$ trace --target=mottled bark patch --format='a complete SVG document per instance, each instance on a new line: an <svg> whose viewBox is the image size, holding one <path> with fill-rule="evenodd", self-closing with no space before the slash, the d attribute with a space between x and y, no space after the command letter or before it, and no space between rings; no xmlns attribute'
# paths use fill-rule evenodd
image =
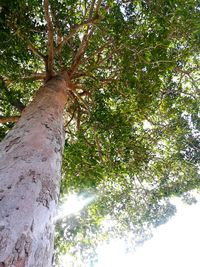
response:
<svg viewBox="0 0 200 267"><path fill-rule="evenodd" d="M22 174L21 176L20 174L19 179L17 183L17 185L21 183L25 178Z"/></svg>
<svg viewBox="0 0 200 267"><path fill-rule="evenodd" d="M31 237L27 234L23 233L20 237L15 244L11 254L8 258L4 261L2 266L8 267L12 266L19 267L24 267L29 256L31 252L31 247L32 241Z"/></svg>
<svg viewBox="0 0 200 267"><path fill-rule="evenodd" d="M29 175L32 179L32 182L34 183L38 183L37 182L39 179L41 175L36 173L36 171L30 169L28 172L28 177Z"/></svg>
<svg viewBox="0 0 200 267"><path fill-rule="evenodd" d="M11 149L13 145L20 143L21 139L20 141L20 137L17 137L15 138L9 142L9 144L5 147L5 151L7 152Z"/></svg>
<svg viewBox="0 0 200 267"><path fill-rule="evenodd" d="M49 122L40 123L43 125L50 131L54 131L53 130L50 126Z"/></svg>
<svg viewBox="0 0 200 267"><path fill-rule="evenodd" d="M30 265L30 267L41 266L52 266L51 258L52 254L51 253L53 249L53 230L52 225L46 225L43 232L43 236L40 238L47 241L45 244L40 243L35 251L34 256L34 261L35 265L34 266Z"/></svg>
<svg viewBox="0 0 200 267"><path fill-rule="evenodd" d="M25 265L26 258L24 257L22 258L20 258L16 261L15 266L18 267L24 267Z"/></svg>
<svg viewBox="0 0 200 267"><path fill-rule="evenodd" d="M19 239L17 241L15 245L15 247L13 253L17 254L15 253L18 252L16 253L21 257L25 256L24 255L28 256L31 250L31 241L32 241L30 237L30 236L23 233Z"/></svg>
<svg viewBox="0 0 200 267"><path fill-rule="evenodd" d="M55 119L55 116L52 114L48 114L48 120L51 124Z"/></svg>
<svg viewBox="0 0 200 267"><path fill-rule="evenodd" d="M44 180L46 181L42 181L42 188L39 194L39 197L35 200L38 202L42 203L42 205L48 208L49 208L49 205L50 201L51 201L56 198L56 186L53 182L52 180Z"/></svg>
<svg viewBox="0 0 200 267"><path fill-rule="evenodd" d="M6 248L7 244L7 239L9 235L9 230L5 228L6 227L2 225L1 227L0 225L0 251L2 251Z"/></svg>
<svg viewBox="0 0 200 267"><path fill-rule="evenodd" d="M36 173L35 171L30 169L28 173L28 175L34 177Z"/></svg>
<svg viewBox="0 0 200 267"><path fill-rule="evenodd" d="M5 228L5 226L4 225L0 225L0 231L4 230Z"/></svg>

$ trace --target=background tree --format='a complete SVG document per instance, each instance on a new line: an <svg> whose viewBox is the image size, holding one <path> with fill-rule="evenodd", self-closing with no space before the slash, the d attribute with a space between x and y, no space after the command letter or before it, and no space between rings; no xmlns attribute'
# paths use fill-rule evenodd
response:
<svg viewBox="0 0 200 267"><path fill-rule="evenodd" d="M54 165L50 158L56 156L59 162L62 150L62 137L65 141L61 193L65 194L72 190L81 193L86 191L97 195L96 201L83 212L84 217L70 229L70 223L64 235L57 236L56 244L60 251L65 250L76 243L76 251L87 251L96 245L97 241L109 238L108 232L102 232L102 223L109 218L116 222L114 226L116 236L140 232L141 226L146 227L164 222L176 210L169 204L169 197L175 194L181 194L195 188L199 188L198 164L199 160L199 120L198 116L199 104L199 8L198 1L94 1L23 1L3 1L1 9L1 73L1 122L9 121L0 128L2 138L13 125L10 120L16 121L22 110L22 118L2 144L2 164L7 172L8 153L14 157L19 153L19 146L28 135L29 139L24 177L32 190L29 180L33 181L43 168L46 176L45 185L41 189L45 196L49 195L49 185L55 175L54 184L57 193L59 188L59 165L54 176L47 168ZM35 262L27 245L33 241L16 238L14 243L15 257L5 256L5 245L2 245L1 266L35 266L50 266L50 258L51 249L44 253L43 262ZM33 162L32 157L38 157L33 146L35 138L47 140L50 130L53 143L47 142L45 148L55 150L50 154L42 155L41 162L30 166ZM47 201L46 197L36 207L47 214L45 218L47 225L51 225L48 214L53 216L55 208L50 205L55 202L57 197L51 196ZM11 197L15 200L19 187L16 180L13 184ZM66 100L64 115L65 136L61 132L62 126L61 111ZM42 86L33 103L24 108L41 85ZM19 131L21 142L8 143ZM1 244L7 238L5 225L3 224ZM10 171L19 170L19 158ZM5 172L1 171L3 184L10 193L8 184L4 185ZM44 150L42 140L37 148L38 153ZM34 211L28 221L30 228L35 215ZM1 200L6 202L8 198L3 190ZM35 203L34 199L28 204L31 210ZM9 145L13 148L11 152L7 151ZM38 244L38 234L34 241ZM37 176L42 185L43 179ZM59 137L59 149L56 141ZM20 153L25 153L23 146ZM28 122L33 115L33 121ZM13 254L12 248L8 253ZM20 128L23 123L25 129ZM20 202L25 203L27 198Z"/></svg>

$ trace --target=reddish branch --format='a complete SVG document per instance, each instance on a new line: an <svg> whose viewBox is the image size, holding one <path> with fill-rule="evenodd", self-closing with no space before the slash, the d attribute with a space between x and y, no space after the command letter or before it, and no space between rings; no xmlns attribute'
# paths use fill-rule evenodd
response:
<svg viewBox="0 0 200 267"><path fill-rule="evenodd" d="M82 40L82 41L76 54L73 61L72 65L70 69L70 76L72 76L75 72L80 64L82 56L85 54L85 50L86 51L88 46L89 40L93 34L94 30L94 27L90 27L90 25L87 25L87 28ZM89 16L88 21L93 20L93 23L94 24L100 20L99 11L102 1L103 0L98 0L96 6L97 7L94 7L95 3L93 0L89 11ZM94 17L93 15L94 11L95 8L95 12ZM93 17L93 19L92 20L92 15Z"/></svg>
<svg viewBox="0 0 200 267"><path fill-rule="evenodd" d="M53 75L53 71L54 53L54 48L53 31L53 27L52 20L49 13L49 2L48 0L44 0L44 8L45 18L47 23L48 35L48 52L47 67L46 65L47 71L49 78Z"/></svg>
<svg viewBox="0 0 200 267"><path fill-rule="evenodd" d="M95 2L95 0L93 0L90 6L89 15L89 20L91 20L93 14Z"/></svg>
<svg viewBox="0 0 200 267"><path fill-rule="evenodd" d="M0 116L0 123L4 124L2 123L13 122L17 122L19 120L20 116L14 116L6 117Z"/></svg>
<svg viewBox="0 0 200 267"><path fill-rule="evenodd" d="M88 44L89 40L93 33L94 29L93 26L90 30L90 25L87 25L87 28L82 40L82 41L76 54L75 55L70 71L70 75L71 77L76 70L77 70L78 66L80 63L81 58L84 54L88 46ZM96 0L93 0L90 7L88 21L91 21L94 9L95 1Z"/></svg>
<svg viewBox="0 0 200 267"><path fill-rule="evenodd" d="M77 69L80 63L81 59L81 58L84 54L88 46L88 44L89 40L93 33L94 29L93 27L89 32L89 28L86 32L83 38L79 48L74 58L72 65L70 69L70 76L74 75L73 74Z"/></svg>
<svg viewBox="0 0 200 267"><path fill-rule="evenodd" d="M85 26L87 26L87 31L85 32L88 32L89 26L96 24L99 20L98 12L101 4L102 0L100 0L98 1L95 9L96 14L97 15L92 18L94 11L95 0L93 0L91 5L90 8L89 12L89 16L87 20L78 25L77 25L73 28L72 29L67 36L63 37L62 41L61 41L55 49L56 54L57 53L60 53L62 51L62 47L77 33Z"/></svg>
<svg viewBox="0 0 200 267"><path fill-rule="evenodd" d="M29 76L26 76L21 79L23 80L44 80L46 77L46 73L34 73Z"/></svg>
<svg viewBox="0 0 200 267"><path fill-rule="evenodd" d="M79 31L85 26L88 25L90 25L94 24L94 21L90 20L88 21L86 21L76 26L70 31L68 35L63 38L63 39L58 45L55 49L56 52L60 52L61 51L63 46Z"/></svg>
<svg viewBox="0 0 200 267"><path fill-rule="evenodd" d="M101 7L102 0L98 0L97 3L95 11L98 13L99 11L100 5Z"/></svg>

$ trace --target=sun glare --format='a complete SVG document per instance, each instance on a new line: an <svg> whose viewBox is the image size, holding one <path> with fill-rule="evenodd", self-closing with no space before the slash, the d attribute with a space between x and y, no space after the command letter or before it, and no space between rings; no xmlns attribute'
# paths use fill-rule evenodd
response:
<svg viewBox="0 0 200 267"><path fill-rule="evenodd" d="M199 231L200 219L200 195L195 195L198 202L194 205L188 205L181 201L180 198L175 197L171 199L172 204L176 205L177 209L176 215L169 220L169 222L154 229L153 232L153 238L146 242L141 246L136 249L134 253L127 253L126 250L127 247L124 240L119 239L113 239L109 244L105 243L97 248L98 259L98 263L96 263L95 267L119 267L123 266L128 267L144 267L148 266L157 267L189 267L187 266L195 267L199 267L200 229ZM66 198L60 208L56 219L58 220L72 214L80 212L83 207L91 202L94 198L91 197L86 199L82 196L77 197L77 195L73 194ZM71 255L63 255L60 260L61 260L62 267L73 266L68 264L71 262ZM83 266L80 262L76 262L77 265L73 265L74 267Z"/></svg>
<svg viewBox="0 0 200 267"><path fill-rule="evenodd" d="M59 206L57 216L56 214L55 221L57 221L68 216L73 214L77 214L79 212L95 198L93 196L85 198L84 196L80 195L78 197L78 195L74 193L75 194L71 194L64 199L62 204Z"/></svg>
<svg viewBox="0 0 200 267"><path fill-rule="evenodd" d="M200 208L200 202L194 205L187 205L177 198L172 199L172 201L177 207L177 214L167 223L153 230L153 238L143 244L143 246L137 248L135 253L126 253L124 241L118 240L113 240L110 244L104 245L98 248L99 261L95 267L119 267L123 266L130 267L144 267L148 266L157 267L189 267L187 266L195 267L199 267L200 232L199 228L200 222L200 216L199 212ZM197 199L200 200L199 196Z"/></svg>

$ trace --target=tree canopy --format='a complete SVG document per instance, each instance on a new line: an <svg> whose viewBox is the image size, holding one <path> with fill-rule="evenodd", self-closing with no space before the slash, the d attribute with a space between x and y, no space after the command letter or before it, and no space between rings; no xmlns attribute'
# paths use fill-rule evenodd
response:
<svg viewBox="0 0 200 267"><path fill-rule="evenodd" d="M82 262L92 261L92 256L96 245L106 239L118 236L133 240L138 235L144 239L149 237L149 227L161 224L174 214L175 208L170 202L170 196L184 194L186 200L189 190L199 189L200 181L199 173L200 127L199 111L200 101L199 97L200 87L199 57L200 51L200 6L197 0L158 0L154 1L144 0L125 1L119 0L98 1L72 0L54 0L48 1L28 0L12 1L4 0L1 5L0 14L1 39L0 50L1 55L0 68L0 120L7 122L1 125L0 138L4 137L32 97L42 83L57 74L67 70L73 88L69 93L69 102L64 113L66 137L63 159L63 175L61 189L61 197L72 192L96 196L94 201L78 215L58 222L55 251L59 254L68 251L75 256L81 254ZM113 222L107 230L104 226L105 221Z"/></svg>

